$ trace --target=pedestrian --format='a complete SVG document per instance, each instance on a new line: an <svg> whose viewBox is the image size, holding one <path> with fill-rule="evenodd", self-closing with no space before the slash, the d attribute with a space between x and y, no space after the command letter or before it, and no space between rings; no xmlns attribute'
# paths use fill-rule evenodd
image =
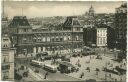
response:
<svg viewBox="0 0 128 82"><path fill-rule="evenodd" d="M120 68L122 68L122 65L120 65Z"/></svg>
<svg viewBox="0 0 128 82"><path fill-rule="evenodd" d="M46 79L48 75L48 72L46 72L44 79Z"/></svg>
<svg viewBox="0 0 128 82"><path fill-rule="evenodd" d="M84 76L84 72L82 72L82 76Z"/></svg>
<svg viewBox="0 0 128 82"><path fill-rule="evenodd" d="M46 78L46 73L44 78L45 80Z"/></svg>
<svg viewBox="0 0 128 82"><path fill-rule="evenodd" d="M78 64L80 62L79 58L78 60Z"/></svg>
<svg viewBox="0 0 128 82"><path fill-rule="evenodd" d="M111 74L109 74L110 79L111 78Z"/></svg>
<svg viewBox="0 0 128 82"><path fill-rule="evenodd" d="M124 65L125 67L125 62Z"/></svg>
<svg viewBox="0 0 128 82"><path fill-rule="evenodd" d="M96 71L96 75L98 76L98 71Z"/></svg>
<svg viewBox="0 0 128 82"><path fill-rule="evenodd" d="M113 67L113 64L110 65Z"/></svg>
<svg viewBox="0 0 128 82"><path fill-rule="evenodd" d="M45 74L48 75L48 72Z"/></svg>
<svg viewBox="0 0 128 82"><path fill-rule="evenodd" d="M90 72L90 68L88 68L88 72Z"/></svg>
<svg viewBox="0 0 128 82"><path fill-rule="evenodd" d="M116 68L113 68L113 72L114 70Z"/></svg>
<svg viewBox="0 0 128 82"><path fill-rule="evenodd" d="M117 79L115 79L115 82L117 82Z"/></svg>
<svg viewBox="0 0 128 82"><path fill-rule="evenodd" d="M81 74L80 77L81 78L84 76Z"/></svg>
<svg viewBox="0 0 128 82"><path fill-rule="evenodd" d="M122 82L122 78L119 80Z"/></svg>

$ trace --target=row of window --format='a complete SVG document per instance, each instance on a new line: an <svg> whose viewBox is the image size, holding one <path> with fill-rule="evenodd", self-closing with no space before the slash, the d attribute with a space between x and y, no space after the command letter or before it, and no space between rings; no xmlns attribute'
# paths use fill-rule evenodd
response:
<svg viewBox="0 0 128 82"><path fill-rule="evenodd" d="M54 46L50 47L52 46L46 47L36 47L34 48L34 52L49 51L53 51L60 50L64 50L68 48L71 48L72 45L68 45L66 46ZM83 45L74 45L73 48L79 48Z"/></svg>
<svg viewBox="0 0 128 82"><path fill-rule="evenodd" d="M108 34L106 33L96 33L98 34L96 35L101 37L102 36L106 36Z"/></svg>
<svg viewBox="0 0 128 82"><path fill-rule="evenodd" d="M34 37L33 40L35 42L56 42L69 41L71 40L71 36L60 37L56 36L58 37ZM24 37L23 40L23 42L27 42L28 40L28 39ZM75 39L76 41L80 40L78 35L77 37L76 35Z"/></svg>
<svg viewBox="0 0 128 82"><path fill-rule="evenodd" d="M22 29L23 30L19 29L19 33L26 32L30 32L30 29L26 28Z"/></svg>
<svg viewBox="0 0 128 82"><path fill-rule="evenodd" d="M107 33L107 30L97 30L98 33Z"/></svg>
<svg viewBox="0 0 128 82"><path fill-rule="evenodd" d="M72 30L74 31L81 31L83 30L79 27L77 27Z"/></svg>
<svg viewBox="0 0 128 82"><path fill-rule="evenodd" d="M97 38L97 44L102 45L103 45L107 43L107 39L105 38Z"/></svg>

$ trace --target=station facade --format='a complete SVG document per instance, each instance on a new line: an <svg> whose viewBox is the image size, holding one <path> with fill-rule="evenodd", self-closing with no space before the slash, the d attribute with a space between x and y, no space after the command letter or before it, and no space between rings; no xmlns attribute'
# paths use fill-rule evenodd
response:
<svg viewBox="0 0 128 82"><path fill-rule="evenodd" d="M27 16L15 16L12 21L9 25L9 26L11 33L11 38L10 36L13 46L15 46L17 49L17 54L26 54L31 53L48 52L49 54L60 53L70 53L76 51L81 51L83 44L83 28L80 24L76 17L73 16L67 17L66 21L62 24L63 28L62 30L51 30L47 28L36 28L36 29L31 26L28 21L26 17Z"/></svg>

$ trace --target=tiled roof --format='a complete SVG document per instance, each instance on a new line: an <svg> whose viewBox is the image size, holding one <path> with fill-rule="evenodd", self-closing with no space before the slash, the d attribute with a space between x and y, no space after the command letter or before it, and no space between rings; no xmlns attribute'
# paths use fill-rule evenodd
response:
<svg viewBox="0 0 128 82"><path fill-rule="evenodd" d="M64 22L63 27L69 27L76 26L81 27L80 23L78 22L80 21L78 21L76 16L70 16L66 18L68 19Z"/></svg>
<svg viewBox="0 0 128 82"><path fill-rule="evenodd" d="M13 20L12 21L9 25L11 27L24 26L30 26L30 25L28 21L26 16L14 16Z"/></svg>

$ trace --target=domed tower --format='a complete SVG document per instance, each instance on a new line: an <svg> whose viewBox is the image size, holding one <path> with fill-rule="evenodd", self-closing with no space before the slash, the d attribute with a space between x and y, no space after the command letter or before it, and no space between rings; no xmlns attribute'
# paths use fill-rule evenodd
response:
<svg viewBox="0 0 128 82"><path fill-rule="evenodd" d="M93 16L94 18L95 12L93 7L92 4L89 10L89 16Z"/></svg>
<svg viewBox="0 0 128 82"><path fill-rule="evenodd" d="M93 28L92 27L94 26L95 20L95 12L93 6L91 4L91 7L89 9L88 14L86 19L88 20L84 22L86 22L86 26L89 27Z"/></svg>

